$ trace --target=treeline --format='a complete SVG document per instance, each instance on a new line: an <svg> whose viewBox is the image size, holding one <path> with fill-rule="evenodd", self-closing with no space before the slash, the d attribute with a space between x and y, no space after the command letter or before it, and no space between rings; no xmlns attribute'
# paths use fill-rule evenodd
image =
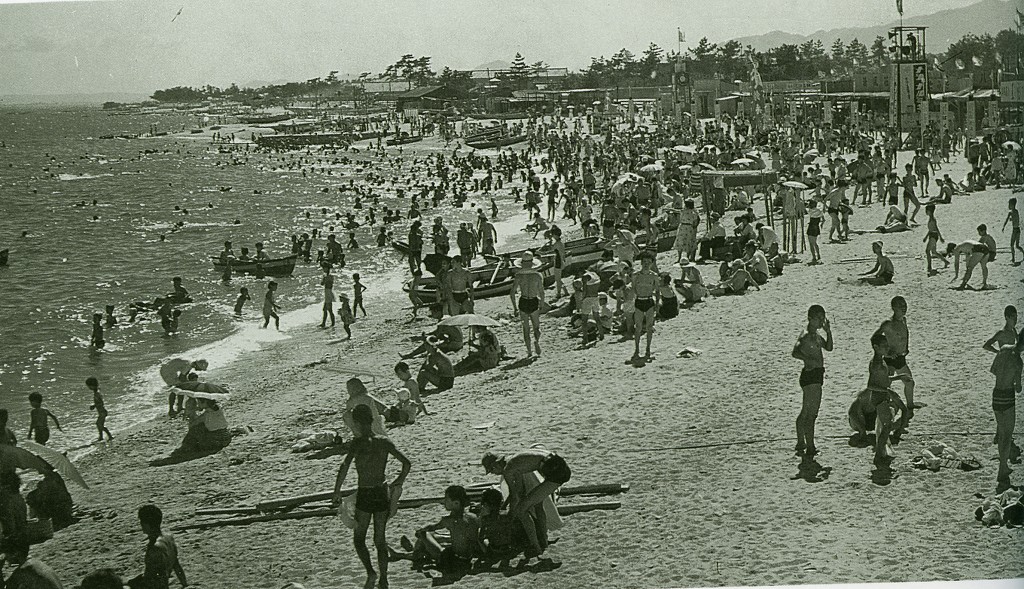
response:
<svg viewBox="0 0 1024 589"><path fill-rule="evenodd" d="M828 47L818 40L797 44L784 44L766 51L758 51L732 40L718 45L704 38L681 55L652 43L638 56L624 47L610 57L592 57L590 65L556 82L561 89L668 85L677 66L690 79L716 79L749 81L755 64L763 81L840 78L860 72L876 71L892 63L888 40L878 35L869 45L855 38L846 44L838 38ZM977 88L995 85L999 71L1024 74L1024 35L1005 29L995 36L967 34L942 53L928 56L935 70L949 76L971 76ZM197 102L214 98L222 98L244 103L279 103L306 96L350 100L363 94L359 82L371 78L372 72L363 72L356 81L338 79L338 71L331 71L326 77L253 88L241 88L235 84L223 89L207 85L199 88L179 86L153 92L152 99L162 102ZM405 80L416 86L436 84L446 86L455 97L468 98L473 96L474 84L469 72L443 68L439 74L432 69L430 57L405 54L382 72L380 77ZM526 89L548 66L542 60L530 64L517 52L508 70L500 75L496 85L505 90Z"/></svg>

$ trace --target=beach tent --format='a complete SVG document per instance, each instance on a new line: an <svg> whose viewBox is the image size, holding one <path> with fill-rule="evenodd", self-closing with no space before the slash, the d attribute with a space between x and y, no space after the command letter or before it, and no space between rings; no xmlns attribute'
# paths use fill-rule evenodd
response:
<svg viewBox="0 0 1024 589"><path fill-rule="evenodd" d="M710 212L716 212L723 216L726 209L725 189L736 187L755 186L760 188L765 195L765 203L767 224L772 225L772 216L771 199L768 195L767 189L768 185L778 183L778 173L768 170L708 170L699 174L701 184L706 223L710 229Z"/></svg>

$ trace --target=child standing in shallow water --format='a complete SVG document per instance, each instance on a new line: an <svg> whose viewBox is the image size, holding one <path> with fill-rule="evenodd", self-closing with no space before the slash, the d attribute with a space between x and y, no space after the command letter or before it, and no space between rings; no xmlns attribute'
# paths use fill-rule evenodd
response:
<svg viewBox="0 0 1024 589"><path fill-rule="evenodd" d="M802 407L796 421L797 443L795 449L796 454L811 457L817 454L814 438L815 423L820 406L824 373L823 351L833 351L833 337L824 308L819 305L812 305L807 312L808 324L797 340L792 352L793 357L803 361L804 365L800 375L799 383L802 390ZM818 332L822 328L827 336L823 339Z"/></svg>
<svg viewBox="0 0 1024 589"><path fill-rule="evenodd" d="M351 339L351 333L350 326L355 320L347 295L343 293L338 295L340 304L339 315L340 320L347 335L347 339Z"/></svg>
<svg viewBox="0 0 1024 589"><path fill-rule="evenodd" d="M86 385L93 393L93 404L89 408L97 410L97 418L96 425L99 435L98 441L102 443L104 434L106 434L108 440L112 440L112 436L109 430L105 426L105 421L109 412L105 409L104 400L98 389L98 380L94 377L89 377L86 381Z"/></svg>
<svg viewBox="0 0 1024 589"><path fill-rule="evenodd" d="M246 287L241 287L240 292L235 304L234 309L234 314L237 316L241 316L243 307L246 301L250 301L251 297Z"/></svg>
<svg viewBox="0 0 1024 589"><path fill-rule="evenodd" d="M50 434L48 420L52 419L58 430L63 431L57 418L49 411L41 407L43 396L39 393L33 393L29 395L29 399L32 409L30 413L30 425L28 433L28 437L34 439L37 444L45 445L49 438Z"/></svg>
<svg viewBox="0 0 1024 589"><path fill-rule="evenodd" d="M364 318L367 314L363 305L362 293L367 289L360 281L360 277L358 273L354 273L353 276L353 285L354 295L352 312L353 310L353 315L361 309L364 314Z"/></svg>
<svg viewBox="0 0 1024 589"><path fill-rule="evenodd" d="M93 318L92 333L90 341L90 345L98 349L102 349L105 345L102 322L103 315L99 313L94 313Z"/></svg>
<svg viewBox="0 0 1024 589"><path fill-rule="evenodd" d="M275 328L280 331L279 318L277 312L279 308L276 302L276 295L277 283L274 281L270 281L267 286L267 291L264 302L263 311L264 323L262 327L264 328L268 327L270 319L273 318L275 322Z"/></svg>

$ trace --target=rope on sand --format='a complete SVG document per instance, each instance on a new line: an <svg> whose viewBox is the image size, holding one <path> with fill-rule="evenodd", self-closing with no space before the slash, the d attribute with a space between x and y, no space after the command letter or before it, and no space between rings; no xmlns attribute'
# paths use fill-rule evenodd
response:
<svg viewBox="0 0 1024 589"><path fill-rule="evenodd" d="M792 437L782 438L759 439L678 446L671 446L651 448L632 448L622 449L621 452L633 453L678 450L687 450L755 444L759 443L792 442ZM995 432L928 432L913 434L917 437L960 436L993 436ZM838 435L818 436L819 438L835 440L840 439L849 439L852 434Z"/></svg>

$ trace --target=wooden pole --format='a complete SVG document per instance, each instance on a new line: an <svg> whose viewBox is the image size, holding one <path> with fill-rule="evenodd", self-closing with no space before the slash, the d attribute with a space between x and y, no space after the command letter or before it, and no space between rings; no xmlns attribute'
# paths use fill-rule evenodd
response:
<svg viewBox="0 0 1024 589"><path fill-rule="evenodd" d="M243 512L238 510L254 510L260 513L293 507L309 503L328 501L333 498L333 491L330 491L282 498L260 502L253 507L219 508L204 509L195 511L197 515L217 515ZM562 488L557 492L560 497L594 494L615 494L627 492L630 488L630 484L614 483L575 486ZM492 487L487 482L467 487L467 494L472 498L478 497L487 488ZM356 489L342 489L342 495L347 496L354 493ZM429 498L429 502L443 502L443 497ZM423 501L410 499L400 501Z"/></svg>
<svg viewBox="0 0 1024 589"><path fill-rule="evenodd" d="M221 527L236 526L273 521L305 519L319 517L337 516L337 509L328 507L304 511L267 514L256 516L197 523L184 525L173 528L174 532L195 529L207 529ZM613 510L621 507L621 501L599 502L557 506L559 515L568 515L596 510ZM400 508L413 507L407 503L426 501L425 499L415 499L411 500L400 500L399 504ZM432 499L428 502L436 502L436 499Z"/></svg>

